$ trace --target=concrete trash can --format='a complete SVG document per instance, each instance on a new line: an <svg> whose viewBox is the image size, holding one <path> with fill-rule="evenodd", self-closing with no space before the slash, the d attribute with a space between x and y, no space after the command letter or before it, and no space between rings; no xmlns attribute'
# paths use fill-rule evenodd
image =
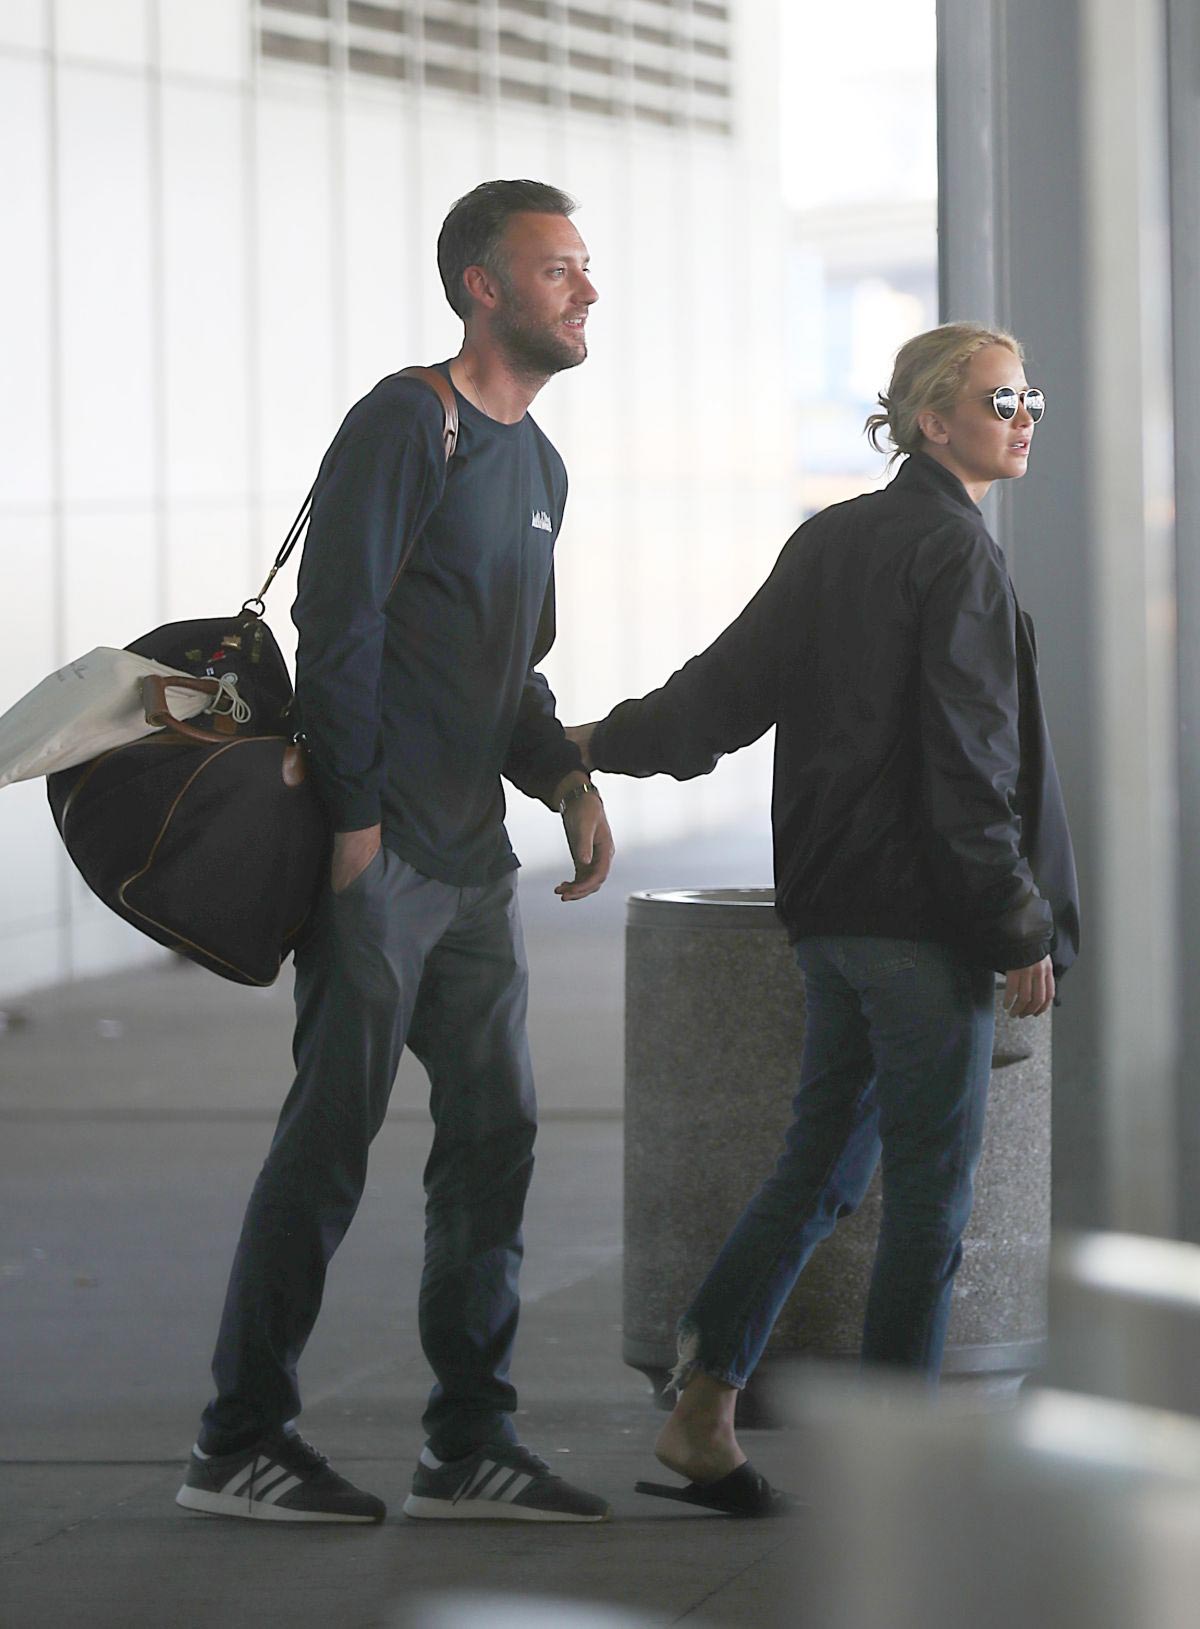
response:
<svg viewBox="0 0 1200 1629"><path fill-rule="evenodd" d="M773 890L760 888L636 894L627 903L626 964L624 1359L661 1389L675 1360L675 1325L744 1205L775 1164L790 1117L804 1033L804 981L773 908ZM998 980L996 1032L985 1143L955 1296L944 1365L945 1376L990 1377L998 1389L1014 1385L1041 1360L1047 1333L1046 1305L1050 1234L1051 1016L1013 1021L1003 1011ZM878 1173L862 1206L815 1252L776 1325L758 1373L765 1378L780 1360L856 1357L880 1217ZM753 1408L753 1381L741 1406L743 1419Z"/></svg>

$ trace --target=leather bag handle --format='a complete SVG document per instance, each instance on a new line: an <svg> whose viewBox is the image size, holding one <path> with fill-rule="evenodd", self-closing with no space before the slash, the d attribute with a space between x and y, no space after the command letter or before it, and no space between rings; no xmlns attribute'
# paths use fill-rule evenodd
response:
<svg viewBox="0 0 1200 1629"><path fill-rule="evenodd" d="M212 696L218 695L221 687L217 679L177 675L148 675L142 679L141 696L146 722L156 728L166 729L186 739L208 745L226 738L228 731L219 730L204 730L185 720L177 719L170 711L166 691L170 688L190 690Z"/></svg>
<svg viewBox="0 0 1200 1629"><path fill-rule="evenodd" d="M217 743L232 745L230 738L234 727L227 715L219 715L215 731L205 731L184 720L177 719L170 713L166 695L167 688L189 689L206 694L217 694L220 690L219 682L214 679L184 676L149 675L142 680L142 699L147 722L181 739L205 745ZM307 763L303 746L299 740L285 742L279 771L286 787L293 790L303 785L307 777Z"/></svg>

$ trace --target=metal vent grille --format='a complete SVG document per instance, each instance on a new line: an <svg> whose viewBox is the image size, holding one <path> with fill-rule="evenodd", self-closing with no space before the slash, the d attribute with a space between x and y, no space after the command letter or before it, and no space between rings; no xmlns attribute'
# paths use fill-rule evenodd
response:
<svg viewBox="0 0 1200 1629"><path fill-rule="evenodd" d="M476 96L727 135L732 134L732 0L451 0L257 0L257 38L262 59Z"/></svg>

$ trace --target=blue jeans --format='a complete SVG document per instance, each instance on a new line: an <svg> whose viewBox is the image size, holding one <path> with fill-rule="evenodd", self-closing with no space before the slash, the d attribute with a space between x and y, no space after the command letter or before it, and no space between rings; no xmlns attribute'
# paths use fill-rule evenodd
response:
<svg viewBox="0 0 1200 1629"><path fill-rule="evenodd" d="M296 956L295 1079L247 1210L234 1261L213 1362L217 1394L204 1413L199 1446L210 1453L230 1452L283 1425L301 1411L296 1365L319 1312L328 1264L355 1215L365 1184L369 1146L383 1121L402 1051L407 1044L427 1070L435 1137L424 1175L426 1196L425 1260L418 1305L422 1345L436 1381L423 1421L434 1454L450 1460L487 1443L513 1441L516 1394L507 1376L518 1318L523 1206L533 1164L536 1110L525 1025L528 980L513 872L487 886L459 888L427 878L385 847L342 893L325 893L315 931Z"/></svg>
<svg viewBox="0 0 1200 1629"><path fill-rule="evenodd" d="M941 1365L954 1276L960 1262L982 1142L994 1025L994 973L968 964L949 947L931 942L862 937L804 938L795 947L807 994L806 1033L793 1121L776 1168L743 1211L679 1327L680 1363L674 1375L679 1385L696 1369L741 1388L753 1371L788 1295L813 1250L862 1201L882 1152L882 1219L861 1345L863 1362L900 1366L935 1379Z"/></svg>

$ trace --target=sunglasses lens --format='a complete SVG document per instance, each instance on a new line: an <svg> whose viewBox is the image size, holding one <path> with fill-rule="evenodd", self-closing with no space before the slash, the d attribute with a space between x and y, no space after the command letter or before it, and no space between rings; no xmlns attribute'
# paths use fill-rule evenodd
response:
<svg viewBox="0 0 1200 1629"><path fill-rule="evenodd" d="M1036 422L1041 419L1045 411L1045 396L1040 390L1030 389L1025 393L1025 406L1032 420Z"/></svg>
<svg viewBox="0 0 1200 1629"><path fill-rule="evenodd" d="M992 402L996 415L1006 421L1013 419L1018 411L1018 396L1016 391L1009 387L1003 387L993 392Z"/></svg>

